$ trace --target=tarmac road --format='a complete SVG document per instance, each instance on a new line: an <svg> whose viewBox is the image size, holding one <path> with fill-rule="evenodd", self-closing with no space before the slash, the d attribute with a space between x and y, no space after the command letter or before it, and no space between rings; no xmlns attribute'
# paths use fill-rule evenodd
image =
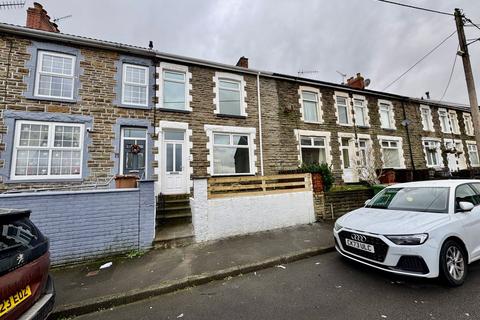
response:
<svg viewBox="0 0 480 320"><path fill-rule="evenodd" d="M459 288L447 288L437 281L400 277L371 269L342 259L336 252L327 254L285 265L285 268L277 267L180 291L174 293L75 318L79 320L96 319L114 320L135 319L153 320L160 319L309 319L437 319L480 319L480 264L471 265L466 285Z"/></svg>

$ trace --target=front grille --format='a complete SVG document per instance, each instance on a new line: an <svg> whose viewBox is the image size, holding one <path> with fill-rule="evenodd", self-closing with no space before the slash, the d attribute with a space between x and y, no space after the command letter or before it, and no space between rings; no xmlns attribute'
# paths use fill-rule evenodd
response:
<svg viewBox="0 0 480 320"><path fill-rule="evenodd" d="M355 248L346 245L345 239L353 239L351 237L354 233L347 231L342 231L338 234L341 241L343 249L346 251L362 257L380 262L382 262L385 260L388 250L388 245L379 238L365 235L366 239L364 243L369 244L374 246L375 252L376 253L372 253Z"/></svg>
<svg viewBox="0 0 480 320"><path fill-rule="evenodd" d="M423 258L418 256L402 256L399 260L398 264L397 264L396 268L405 271L416 272L424 274L427 274L429 271L428 267L425 262Z"/></svg>

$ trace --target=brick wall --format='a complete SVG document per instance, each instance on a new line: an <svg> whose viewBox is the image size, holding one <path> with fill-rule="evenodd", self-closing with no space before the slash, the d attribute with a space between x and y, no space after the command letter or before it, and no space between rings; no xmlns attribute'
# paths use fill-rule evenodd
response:
<svg viewBox="0 0 480 320"><path fill-rule="evenodd" d="M150 248L155 234L155 213L153 181L141 181L138 189L97 190L91 191L65 192L45 192L18 194L6 194L0 195L0 206L9 208L28 209L32 210L31 219L50 240L51 259L53 264L65 264L131 250L144 249Z"/></svg>

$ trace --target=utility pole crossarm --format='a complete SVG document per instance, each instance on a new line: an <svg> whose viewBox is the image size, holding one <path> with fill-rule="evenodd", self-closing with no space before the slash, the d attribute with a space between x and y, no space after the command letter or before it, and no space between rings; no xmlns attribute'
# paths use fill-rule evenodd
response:
<svg viewBox="0 0 480 320"><path fill-rule="evenodd" d="M456 24L459 41L460 50L459 55L461 55L463 62L465 76L469 98L473 124L475 132L475 137L477 148L478 155L480 152L480 112L476 92L475 84L469 55L467 42L465 37L463 16L460 9L456 8L454 13Z"/></svg>

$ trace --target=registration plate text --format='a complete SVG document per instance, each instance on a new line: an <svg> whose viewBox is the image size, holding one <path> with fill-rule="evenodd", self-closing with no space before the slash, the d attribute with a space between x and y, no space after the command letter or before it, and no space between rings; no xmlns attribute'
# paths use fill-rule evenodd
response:
<svg viewBox="0 0 480 320"><path fill-rule="evenodd" d="M6 299L2 300L0 300L0 317L12 310L18 305L25 300L32 294L29 286L27 286L27 287L19 291L13 295Z"/></svg>
<svg viewBox="0 0 480 320"><path fill-rule="evenodd" d="M348 239L344 239L346 240L346 245L361 250L372 253L375 253L375 250L373 245L368 244L352 240Z"/></svg>

